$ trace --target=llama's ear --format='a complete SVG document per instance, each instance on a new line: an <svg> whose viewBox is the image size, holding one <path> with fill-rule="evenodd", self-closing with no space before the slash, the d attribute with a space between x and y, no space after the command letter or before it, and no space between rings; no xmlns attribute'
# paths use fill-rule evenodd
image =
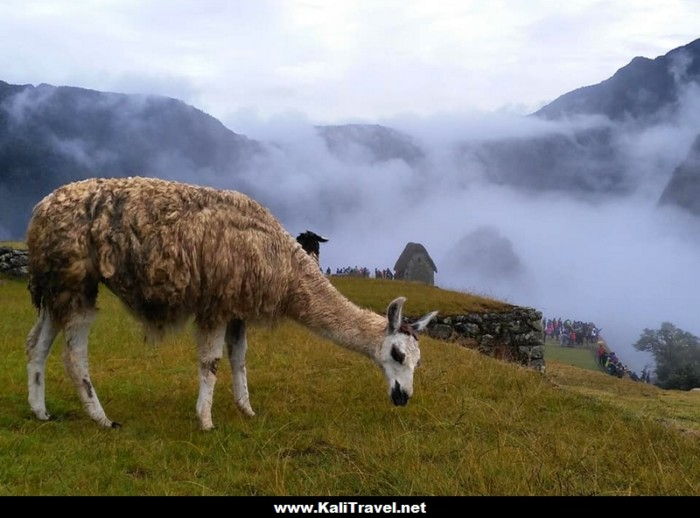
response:
<svg viewBox="0 0 700 518"><path fill-rule="evenodd" d="M328 238L325 237L317 234L315 232L309 231L307 228L306 234L313 238L317 241L322 242L327 242Z"/></svg>
<svg viewBox="0 0 700 518"><path fill-rule="evenodd" d="M397 332L402 323L402 309L406 299L405 297L398 297L390 303L387 310L388 328L389 334L393 334Z"/></svg>
<svg viewBox="0 0 700 518"><path fill-rule="evenodd" d="M429 313L422 317L418 320L411 324L414 331L419 332L425 329L425 328L430 322L438 313L438 311L434 311Z"/></svg>

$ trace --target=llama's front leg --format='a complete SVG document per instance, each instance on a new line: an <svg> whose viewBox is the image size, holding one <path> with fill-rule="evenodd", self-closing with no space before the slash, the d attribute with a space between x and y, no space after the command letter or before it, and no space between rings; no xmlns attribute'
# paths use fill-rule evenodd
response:
<svg viewBox="0 0 700 518"><path fill-rule="evenodd" d="M219 362L223 352L224 337L226 328L222 326L213 330L205 331L200 329L198 336L199 367L200 381L199 394L196 406L196 411L200 421L201 428L208 431L214 427L211 414L216 377Z"/></svg>
<svg viewBox="0 0 700 518"><path fill-rule="evenodd" d="M91 323L95 315L91 312L71 317L64 330L66 341L66 346L63 353L64 364L77 390L82 403L89 416L100 425L110 428L118 428L122 426L107 417L101 405L89 374L88 361L88 337Z"/></svg>
<svg viewBox="0 0 700 518"><path fill-rule="evenodd" d="M239 409L246 415L251 417L255 415L250 403L247 382L247 375L245 362L245 358L247 347L245 324L244 320L233 320L227 325L226 338L227 350L232 371L234 398Z"/></svg>
<svg viewBox="0 0 700 518"><path fill-rule="evenodd" d="M31 409L38 419L47 421L50 417L46 410L45 401L45 363L58 330L46 309L41 308L37 322L28 335L26 347L28 359L27 367L28 379L28 399Z"/></svg>

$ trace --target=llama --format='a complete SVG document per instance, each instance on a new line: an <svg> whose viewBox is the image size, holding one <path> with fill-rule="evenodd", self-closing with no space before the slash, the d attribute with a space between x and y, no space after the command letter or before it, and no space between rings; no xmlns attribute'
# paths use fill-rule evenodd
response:
<svg viewBox="0 0 700 518"><path fill-rule="evenodd" d="M302 246L305 251L313 257L318 264L320 261L320 243L328 242L328 239L308 230L307 231L298 235L296 239Z"/></svg>
<svg viewBox="0 0 700 518"><path fill-rule="evenodd" d="M119 428L119 424L106 417L88 370L88 334L94 315L99 282L107 286L153 335L159 336L168 328L194 316L199 363L199 389L196 411L202 430L213 429L211 410L218 365L225 348L232 370L234 400L242 414L255 416L250 403L245 360L247 347L246 326L250 323L288 317L343 346L370 358L384 371L392 403L404 406L413 394L413 372L420 360L417 333L425 328L437 312L429 313L411 325L402 322L403 296L389 303L386 317L356 306L337 291L320 271L316 262L265 208L244 194L148 178L124 178L116 179L91 179L65 185L43 199L34 209L28 231L30 291L33 304L38 310L38 319L27 337L29 406L40 421L49 419L45 404L45 362L57 333L62 329L65 335L64 364L88 416L104 427Z"/></svg>

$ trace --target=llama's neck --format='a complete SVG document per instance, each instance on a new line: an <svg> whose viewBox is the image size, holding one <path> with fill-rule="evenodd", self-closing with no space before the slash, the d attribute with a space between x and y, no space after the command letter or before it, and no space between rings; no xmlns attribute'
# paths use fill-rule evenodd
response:
<svg viewBox="0 0 700 518"><path fill-rule="evenodd" d="M385 335L386 318L368 310L360 308L351 302L335 289L329 281L319 270L318 264L305 254L299 258L297 276L291 288L288 316L298 321L319 334L349 349L376 359Z"/></svg>

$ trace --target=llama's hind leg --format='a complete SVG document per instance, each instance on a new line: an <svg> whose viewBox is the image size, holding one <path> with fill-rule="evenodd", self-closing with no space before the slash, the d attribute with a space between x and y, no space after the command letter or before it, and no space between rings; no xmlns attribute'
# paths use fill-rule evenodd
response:
<svg viewBox="0 0 700 518"><path fill-rule="evenodd" d="M247 382L247 374L245 360L247 348L245 321L236 319L231 321L227 326L226 337L227 350L232 372L234 398L239 409L246 415L251 417L255 415L250 403Z"/></svg>
<svg viewBox="0 0 700 518"><path fill-rule="evenodd" d="M58 331L47 309L41 308L37 321L28 336L26 346L28 361L27 365L28 381L28 399L31 409L38 419L47 421L50 417L46 410L45 399L45 363Z"/></svg>
<svg viewBox="0 0 700 518"><path fill-rule="evenodd" d="M94 318L94 310L87 310L81 313L70 317L64 329L66 341L63 357L66 368L78 392L81 401L86 411L92 419L102 426L110 428L120 428L120 424L113 421L107 417L101 405L89 374L88 361L88 337L91 324Z"/></svg>
<svg viewBox="0 0 700 518"><path fill-rule="evenodd" d="M199 363L199 374L200 382L199 393L196 407L196 411L200 421L201 428L204 430L210 430L214 427L211 414L215 384L216 384L218 365L222 355L223 349L225 330L225 326L221 326L212 330L199 330L197 338L198 343Z"/></svg>

